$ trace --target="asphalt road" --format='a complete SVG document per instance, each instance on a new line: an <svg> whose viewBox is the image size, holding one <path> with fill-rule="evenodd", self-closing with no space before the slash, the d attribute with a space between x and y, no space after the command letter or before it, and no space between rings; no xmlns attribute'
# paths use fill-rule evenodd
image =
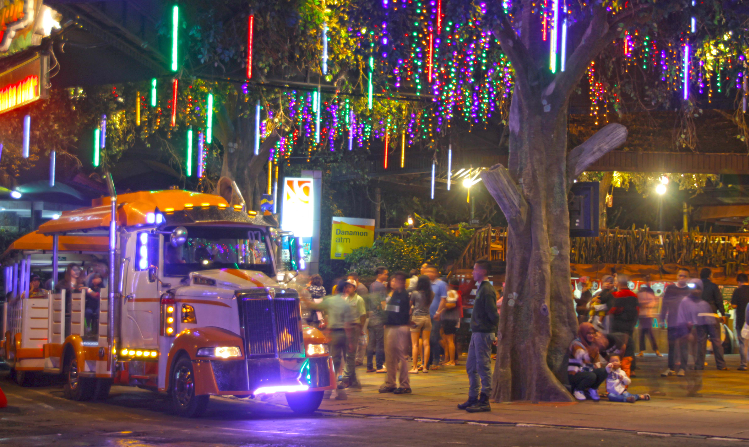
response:
<svg viewBox="0 0 749 447"><path fill-rule="evenodd" d="M485 425L332 415L319 415L304 418L296 417L286 408L245 399L229 398L212 398L206 415L199 419L184 419L171 414L167 397L136 389L113 387L111 397L103 402L78 403L63 398L61 385L52 384L23 388L6 379L7 373L0 373L0 387L8 397L9 407L0 410L0 446L207 446L373 446L385 445L389 447L482 445L493 446L658 446L677 445L681 447L726 445L727 440L683 437L666 437L617 431ZM745 442L730 442L739 446Z"/></svg>

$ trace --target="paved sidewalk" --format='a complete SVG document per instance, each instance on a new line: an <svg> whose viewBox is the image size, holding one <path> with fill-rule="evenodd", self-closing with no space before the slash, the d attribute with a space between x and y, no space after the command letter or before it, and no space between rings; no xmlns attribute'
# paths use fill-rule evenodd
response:
<svg viewBox="0 0 749 447"><path fill-rule="evenodd" d="M683 386L685 379L676 377L662 378L658 375L665 367L666 359L650 355L638 360L639 370L629 391L636 393L659 391L665 395L653 397L651 401L632 404L607 401L557 404L549 403L534 404L525 402L494 404L492 412L472 414L457 410L456 405L467 398L467 378L464 371L464 357L460 365L410 376L413 395L378 394L378 387L384 380L384 374L367 373L362 369L357 371L363 386L361 391L348 390L348 400L325 399L321 407L322 411L358 416L407 418L411 419L465 421L512 424L533 424L657 433L749 439L749 372L737 371L738 355L727 355L730 371L716 371L712 357L708 357L709 365L704 373L704 387L700 397L687 397Z"/></svg>

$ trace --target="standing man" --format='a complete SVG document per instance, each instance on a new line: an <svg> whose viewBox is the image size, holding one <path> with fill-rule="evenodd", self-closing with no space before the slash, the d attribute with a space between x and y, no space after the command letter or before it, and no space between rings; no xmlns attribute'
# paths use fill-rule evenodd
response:
<svg viewBox="0 0 749 447"><path fill-rule="evenodd" d="M576 310L578 317L578 323L580 324L588 321L589 315L589 305L592 299L592 294L590 290L591 286L589 277L581 277L580 282L582 287L582 291L579 299L575 299L576 306Z"/></svg>
<svg viewBox="0 0 749 447"><path fill-rule="evenodd" d="M368 336L368 328L367 330L366 322L362 327L362 336L359 337L356 355L356 366L359 366L363 364L368 344L367 342ZM360 282L358 273L354 272L350 272L347 276L347 280L353 280L356 284L356 292L363 300L367 297L369 292L366 286Z"/></svg>
<svg viewBox="0 0 749 447"><path fill-rule="evenodd" d="M344 371L342 379L338 385L338 389L342 389L350 387L360 389L361 387L356 375L356 357L357 349L367 318L367 314L365 304L363 298L356 293L356 282L350 279L342 282L339 286L339 290L343 290L342 294L344 299L351 309L351 320L347 325L347 348Z"/></svg>
<svg viewBox="0 0 749 447"><path fill-rule="evenodd" d="M384 337L385 309L385 304L387 296L387 284L389 273L386 267L378 267L376 270L376 280L371 284L367 301L367 308L369 317L368 330L368 342L366 355L367 361L367 372L385 373L384 364L385 360ZM373 364L373 357L377 361Z"/></svg>
<svg viewBox="0 0 749 447"><path fill-rule="evenodd" d="M601 285L602 289L598 292L591 302L590 306L591 310L590 312L592 317L590 321L598 331L604 333L608 332L606 325L607 314L610 309L614 299L613 295L614 287L614 277L610 275L606 275L602 279Z"/></svg>
<svg viewBox="0 0 749 447"><path fill-rule="evenodd" d="M322 301L318 303L309 299L304 293L299 297L305 305L312 309L325 311L325 315L326 327L325 331L328 338L334 367L336 374L344 370L347 348L347 325L357 320L353 315L351 306L349 305L341 294L335 294L325 297ZM336 399L346 399L346 391L341 389L337 391ZM337 288L340 290L344 290L342 283Z"/></svg>
<svg viewBox="0 0 749 447"><path fill-rule="evenodd" d="M681 364L679 373L686 371L688 364L688 355L691 350L694 356L694 367L690 369L687 378L688 396L695 396L702 387L702 373L704 369L706 340L708 327L714 325L715 317L710 317L711 311L709 304L702 299L703 289L702 281L698 279L691 279L688 285L690 291L687 297L683 298L678 308L677 324L680 335L678 347Z"/></svg>
<svg viewBox="0 0 749 447"><path fill-rule="evenodd" d="M409 365L407 359L407 354L410 348L410 300L409 293L405 290L406 274L400 271L393 274L391 285L393 289L393 293L387 300L384 316L385 346L386 378L385 382L379 389L380 393L411 394L409 374ZM396 370L398 374L396 383Z"/></svg>
<svg viewBox="0 0 749 447"><path fill-rule="evenodd" d="M496 306L497 297L494 288L486 279L490 269L490 263L485 260L480 260L475 263L473 271L473 277L478 287L471 320L471 328L472 332L466 364L466 369L469 380L469 396L466 402L458 405L458 409L462 409L472 413L491 411L489 396L491 392L491 351L498 329L499 316Z"/></svg>
<svg viewBox="0 0 749 447"><path fill-rule="evenodd" d="M426 369L439 369L440 359L443 350L441 344L441 333L440 335L441 324L439 317L435 317L440 305L441 300L447 298L447 286L445 282L440 279L438 269L433 265L427 265L424 269L424 274L431 280L431 287L434 294L432 301L429 308L430 315L432 322L432 329L429 342L430 344L431 355L427 362Z"/></svg>
<svg viewBox="0 0 749 447"><path fill-rule="evenodd" d="M628 278L626 275L618 275L618 291L613 294L614 298L610 313L613 315L611 329L611 333L623 333L628 335L628 343L621 359L621 367L628 376L632 378L631 369L634 357L634 348L633 335L639 314L639 302L636 294L629 289Z"/></svg>
<svg viewBox="0 0 749 447"><path fill-rule="evenodd" d="M747 305L749 302L749 278L746 274L742 273L737 275L737 280L738 288L734 290L731 302L731 306L735 311L735 332L738 336L739 344L740 364L739 371L747 371L747 353L749 349L749 340L743 339L740 335L745 322L745 316Z"/></svg>
<svg viewBox="0 0 749 447"><path fill-rule="evenodd" d="M675 369L678 355L677 352L677 343L680 336L677 325L679 303L690 293L690 289L687 284L690 276L689 270L681 267L677 272L677 283L667 286L664 292L662 300L662 306L660 315L661 323L667 325L668 351L668 368L660 375L664 377L676 375L684 377L685 373L686 359L682 361L678 374Z"/></svg>
<svg viewBox="0 0 749 447"><path fill-rule="evenodd" d="M725 360L721 338L721 324L727 320L725 313L722 296L718 286L711 281L712 270L708 268L703 268L700 272L700 277L703 287L701 299L708 303L713 313L721 315L721 318L715 318L707 327L707 333L713 348L713 353L717 369L721 371L728 370ZM704 346L701 350L706 351L707 337L703 342Z"/></svg>

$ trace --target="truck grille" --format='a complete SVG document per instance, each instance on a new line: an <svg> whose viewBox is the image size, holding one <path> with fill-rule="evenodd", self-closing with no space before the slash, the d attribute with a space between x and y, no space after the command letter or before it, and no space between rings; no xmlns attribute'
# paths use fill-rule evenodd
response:
<svg viewBox="0 0 749 447"><path fill-rule="evenodd" d="M301 318L299 301L295 293L278 294L275 298L271 298L264 290L262 295L253 290L238 294L240 321L244 334L248 358L269 357L299 357L304 355L304 346L301 328Z"/></svg>

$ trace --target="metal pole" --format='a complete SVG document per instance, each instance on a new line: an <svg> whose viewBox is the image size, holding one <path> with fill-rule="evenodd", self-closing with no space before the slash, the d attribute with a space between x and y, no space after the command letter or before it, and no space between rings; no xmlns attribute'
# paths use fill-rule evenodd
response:
<svg viewBox="0 0 749 447"><path fill-rule="evenodd" d="M116 252L117 230L117 197L111 173L107 172L105 176L110 196L111 204L111 216L109 232L109 268L108 291L108 310L107 314L108 318L107 338L109 353L109 370L110 374L114 374L115 364L115 356L113 350L115 339L115 270Z"/></svg>
<svg viewBox="0 0 749 447"><path fill-rule="evenodd" d="M54 294L57 284L59 263L58 259L59 241L59 234L53 234L53 238L52 257L53 255L52 264L52 284L51 289Z"/></svg>

